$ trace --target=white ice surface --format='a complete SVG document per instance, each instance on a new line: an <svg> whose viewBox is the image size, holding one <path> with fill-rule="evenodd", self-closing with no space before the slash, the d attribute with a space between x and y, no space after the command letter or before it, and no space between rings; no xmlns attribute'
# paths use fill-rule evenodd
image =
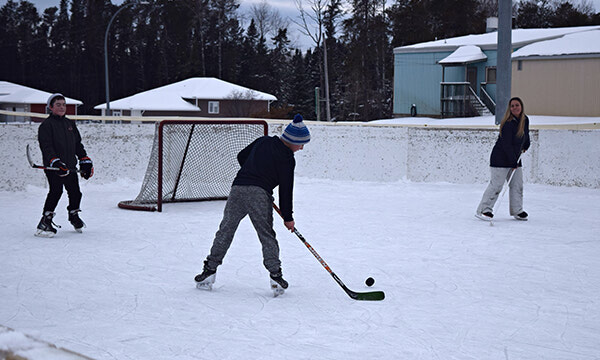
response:
<svg viewBox="0 0 600 360"><path fill-rule="evenodd" d="M219 269L212 293L194 288L193 276L200 271L220 220L224 202L167 204L163 213L134 212L116 208L117 201L134 197L140 184L120 182L103 185L82 181L84 234L75 233L66 220L66 193L58 206L56 222L63 226L55 239L33 237L46 189L31 186L26 192L0 192L0 210L3 215L3 227L0 280L0 324L96 359L257 359L274 358L307 359L598 359L600 355L600 266L600 190L525 184L525 208L530 214L530 221L520 223L507 215L508 197L502 202L493 227L472 216L486 185L478 184L349 182L298 178L295 190L295 216L298 229L348 287L356 291L384 290L387 298L380 302L352 301L294 235L286 231L278 218L275 225L280 243L284 274L291 286L284 295L273 299L262 263L259 243L248 219L243 221L223 265ZM377 282L369 289L363 281L371 275Z"/></svg>

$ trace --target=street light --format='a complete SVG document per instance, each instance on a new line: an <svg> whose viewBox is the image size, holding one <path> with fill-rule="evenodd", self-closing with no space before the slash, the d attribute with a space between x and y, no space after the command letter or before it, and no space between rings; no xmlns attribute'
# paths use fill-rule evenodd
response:
<svg viewBox="0 0 600 360"><path fill-rule="evenodd" d="M107 44L108 46L108 36L110 28L114 20L119 13L127 7L139 4L143 5L147 5L150 3L146 1L139 1L141 2L136 2L123 5L120 9L116 11L114 15L111 18L108 24L105 34L104 44L105 66L105 78L106 108L105 115L110 117L111 113L110 108L109 83L108 57Z"/></svg>

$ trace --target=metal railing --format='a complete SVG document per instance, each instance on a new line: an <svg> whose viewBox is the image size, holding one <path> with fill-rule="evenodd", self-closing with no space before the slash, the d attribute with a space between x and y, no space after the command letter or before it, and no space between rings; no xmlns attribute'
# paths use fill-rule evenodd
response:
<svg viewBox="0 0 600 360"><path fill-rule="evenodd" d="M441 118L454 117L466 117L483 115L493 113L490 106L486 102L488 99L484 100L479 97L471 87L469 82L441 82L441 94L440 98L441 110ZM484 89L485 94L493 104L493 101ZM495 103L493 108L495 111Z"/></svg>
<svg viewBox="0 0 600 360"><path fill-rule="evenodd" d="M441 82L441 94L440 98L441 104L441 118L452 117L460 117L475 116L470 100L471 94L469 90L470 86L470 82Z"/></svg>
<svg viewBox="0 0 600 360"><path fill-rule="evenodd" d="M480 86L480 97L483 102L490 111L491 113L495 115L496 108L496 104L487 91L486 87L487 83L481 83Z"/></svg>

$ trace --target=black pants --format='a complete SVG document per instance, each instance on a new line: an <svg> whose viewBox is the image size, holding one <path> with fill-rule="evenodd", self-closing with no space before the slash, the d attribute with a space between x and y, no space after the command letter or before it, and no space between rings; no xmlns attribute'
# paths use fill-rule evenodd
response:
<svg viewBox="0 0 600 360"><path fill-rule="evenodd" d="M49 211L54 212L63 192L63 187L66 189L69 200L69 204L67 208L70 211L79 209L82 196L79 185L77 172L72 172L68 175L64 177L61 177L57 175L56 171L45 171L46 176L49 184L49 191L44 206L44 212Z"/></svg>

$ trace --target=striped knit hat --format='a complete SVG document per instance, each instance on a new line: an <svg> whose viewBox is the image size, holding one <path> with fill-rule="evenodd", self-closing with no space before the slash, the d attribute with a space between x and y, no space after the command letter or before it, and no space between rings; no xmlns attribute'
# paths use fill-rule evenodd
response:
<svg viewBox="0 0 600 360"><path fill-rule="evenodd" d="M303 118L300 114L296 114L294 118L292 123L289 124L285 129L281 137L287 142L294 145L304 145L310 141L310 133L308 129L303 122Z"/></svg>

